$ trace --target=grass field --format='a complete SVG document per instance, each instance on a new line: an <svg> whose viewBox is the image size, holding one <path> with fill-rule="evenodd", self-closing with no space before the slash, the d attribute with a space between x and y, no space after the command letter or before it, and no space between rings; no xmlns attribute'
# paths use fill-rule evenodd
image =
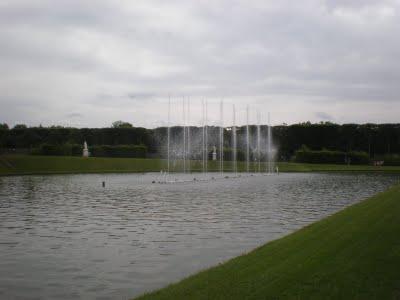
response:
<svg viewBox="0 0 400 300"><path fill-rule="evenodd" d="M168 167L166 160L158 159L113 158L92 158L60 156L41 156L19 155L2 155L0 158L0 175L39 174L79 173L136 172L157 172ZM373 171L382 172L400 172L400 167L377 167L371 166L314 164L284 163L278 163L280 172L318 172L341 171L356 171L369 172ZM191 161L191 169L194 171L201 171L201 161ZM182 170L182 162L180 161L175 163L171 162L171 169L177 171ZM218 162L209 161L209 171L217 171L219 167ZM225 171L231 171L232 167L231 162L224 162ZM243 171L246 167L244 162L238 162L238 167L239 171ZM251 164L251 169L254 170L256 166ZM265 170L265 163L263 166Z"/></svg>
<svg viewBox="0 0 400 300"><path fill-rule="evenodd" d="M245 255L233 259L216 267L206 270L161 290L138 298L143 300L148 299L400 299L400 184L387 191L348 208L285 237L271 242Z"/></svg>

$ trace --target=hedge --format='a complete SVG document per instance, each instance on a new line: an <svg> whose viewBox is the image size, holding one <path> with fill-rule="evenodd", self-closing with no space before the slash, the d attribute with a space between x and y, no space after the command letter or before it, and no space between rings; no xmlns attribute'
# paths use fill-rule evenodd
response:
<svg viewBox="0 0 400 300"><path fill-rule="evenodd" d="M145 158L147 153L147 147L143 145L102 145L96 146L89 147L90 156L99 157L128 157ZM43 144L38 147L33 149L31 153L37 155L43 155L66 156L82 156L83 146L79 144L67 144L59 145L47 144Z"/></svg>
<svg viewBox="0 0 400 300"><path fill-rule="evenodd" d="M400 166L400 154L385 154L387 155L379 156L375 157L375 160L380 160L384 161L384 165L391 166Z"/></svg>
<svg viewBox="0 0 400 300"><path fill-rule="evenodd" d="M30 154L39 155L64 156L81 156L83 151L83 146L79 144L65 144L61 145L47 144L43 144L38 147L33 149Z"/></svg>
<svg viewBox="0 0 400 300"><path fill-rule="evenodd" d="M103 145L99 146L94 146L89 148L89 153L90 151L91 156L98 157L126 157L145 158L147 153L147 147L143 145Z"/></svg>
<svg viewBox="0 0 400 300"><path fill-rule="evenodd" d="M348 164L367 164L370 162L368 154L364 152L347 152L324 150L316 151L303 148L295 152L295 161L303 163L311 163Z"/></svg>

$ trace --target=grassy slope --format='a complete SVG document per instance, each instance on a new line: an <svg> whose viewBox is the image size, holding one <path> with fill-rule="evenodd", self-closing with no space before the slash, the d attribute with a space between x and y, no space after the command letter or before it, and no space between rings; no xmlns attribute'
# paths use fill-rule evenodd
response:
<svg viewBox="0 0 400 300"><path fill-rule="evenodd" d="M139 299L400 299L400 184L389 190L302 229L281 239L268 243L246 255L235 258L223 264L190 277L178 283L145 296Z"/></svg>
<svg viewBox="0 0 400 300"><path fill-rule="evenodd" d="M122 158L93 158L49 156L6 155L8 156L0 156L0 175L25 174L42 174L65 173L91 173L114 172L141 172L158 171L161 169L166 169L166 161L159 159L144 159ZM287 163L279 163L280 171L285 172L329 171L379 171L400 172L400 167L350 166L342 165L309 164ZM192 170L201 170L201 161L192 162ZM209 162L209 170L217 170L218 166L218 162ZM239 161L238 166L239 170L244 170L246 164ZM231 164L225 161L225 167L227 171L231 169ZM180 162L175 166L178 172L181 168Z"/></svg>

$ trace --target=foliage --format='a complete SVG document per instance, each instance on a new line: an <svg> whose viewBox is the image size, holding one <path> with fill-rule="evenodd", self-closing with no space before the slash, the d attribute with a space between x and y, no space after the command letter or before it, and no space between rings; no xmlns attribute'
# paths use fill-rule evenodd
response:
<svg viewBox="0 0 400 300"><path fill-rule="evenodd" d="M98 157L120 157L145 158L147 153L147 147L143 145L103 145L99 146L94 146L89 149L91 156Z"/></svg>
<svg viewBox="0 0 400 300"><path fill-rule="evenodd" d="M91 156L100 157L131 157L146 158L147 149L145 145L102 145L98 146L89 147L89 149ZM36 148L32 149L32 154L39 155L45 155L56 156L60 155L71 156L82 156L83 146L79 144L69 144L57 145L45 143Z"/></svg>
<svg viewBox="0 0 400 300"><path fill-rule="evenodd" d="M28 127L24 124L17 124L12 128L15 129L25 129Z"/></svg>
<svg viewBox="0 0 400 300"><path fill-rule="evenodd" d="M315 150L329 149L335 151L350 153L354 151L367 153L371 159L388 154L400 154L400 124L347 124L341 125L329 123L314 124L307 122L301 124L273 126L273 141L277 146L278 152L276 157L283 161L288 161L302 145ZM8 130L0 128L0 147L7 149L22 148L27 149L36 148L43 144L59 145L70 144L82 144L86 139L89 147L103 145L145 145L152 156L165 157L166 134L167 130L163 127L152 129L124 126L118 126L119 122L117 128L68 128L56 126L52 127L33 127L27 128L19 126ZM208 126L210 148L218 143L219 127ZM242 152L245 148L245 127L238 127L237 134L238 147ZM180 140L182 133L182 128L178 126L171 128L171 139L176 142ZM224 131L225 148L231 147L231 135L229 130ZM201 136L201 129L197 127L191 127L192 137ZM254 145L256 126L249 126L253 136L251 141ZM261 125L264 134L267 126L262 126ZM238 158L243 157L238 152Z"/></svg>
<svg viewBox="0 0 400 300"><path fill-rule="evenodd" d="M384 161L384 165L389 166L400 166L400 155L398 154L387 154L385 155L376 157L376 160L380 160Z"/></svg>
<svg viewBox="0 0 400 300"><path fill-rule="evenodd" d="M232 161L233 159L233 149L231 148L224 148L224 157L223 157L225 161ZM238 161L244 161L245 159L245 155L244 151L238 149L236 155Z"/></svg>
<svg viewBox="0 0 400 300"><path fill-rule="evenodd" d="M112 128L130 128L134 127L130 123L119 120L120 121L116 121L112 123Z"/></svg>
<svg viewBox="0 0 400 300"><path fill-rule="evenodd" d="M348 153L340 151L330 151L325 149L320 151L313 151L306 147L307 146L302 146L295 154L295 161L302 163L314 163L321 164L319 163L334 164L369 164L369 159L368 154L364 152L357 152L353 151Z"/></svg>
<svg viewBox="0 0 400 300"><path fill-rule="evenodd" d="M36 148L32 149L32 154L39 155L63 156L82 156L83 146L79 144L72 144L56 145L45 143Z"/></svg>

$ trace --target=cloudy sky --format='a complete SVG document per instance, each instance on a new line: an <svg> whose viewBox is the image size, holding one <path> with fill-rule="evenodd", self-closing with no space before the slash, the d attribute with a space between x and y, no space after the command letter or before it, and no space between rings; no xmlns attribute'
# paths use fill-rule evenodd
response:
<svg viewBox="0 0 400 300"><path fill-rule="evenodd" d="M172 109L171 118L174 123L182 122L182 97L189 98L191 105L190 118L193 125L201 121L201 99L207 99L210 123L217 122L219 114L219 100L224 99L225 123L231 123L232 103L236 106L238 124L245 121L246 106L250 104L250 118L256 121L256 113L260 112L263 122L269 110L273 124L285 123L331 121L338 123L355 122L399 122L400 102L400 1L396 0L256 1L215 1L89 0L1 0L0 8L0 121L13 125L17 123L87 127L104 127L116 120L128 121L136 126L155 127L167 123L168 95L171 95Z"/></svg>

